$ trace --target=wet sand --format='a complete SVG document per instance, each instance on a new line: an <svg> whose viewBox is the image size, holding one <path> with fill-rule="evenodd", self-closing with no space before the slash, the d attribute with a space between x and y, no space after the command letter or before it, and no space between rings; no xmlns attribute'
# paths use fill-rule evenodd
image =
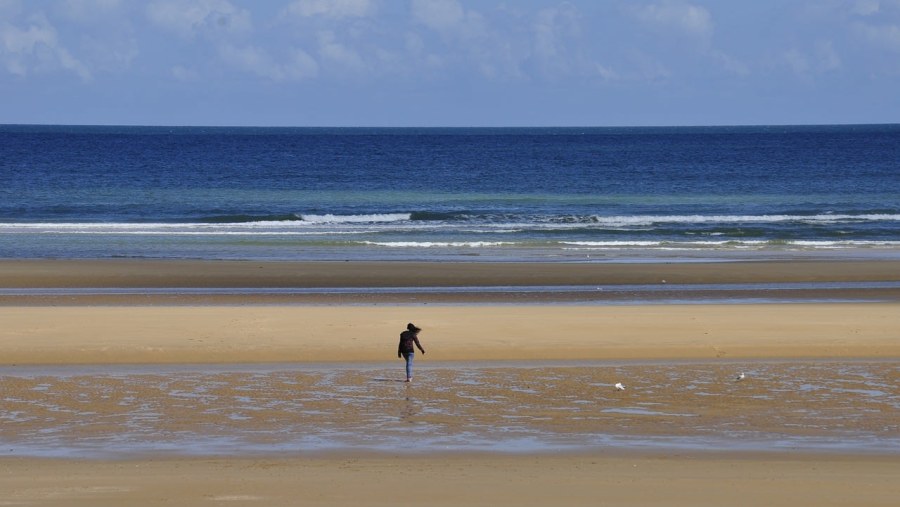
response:
<svg viewBox="0 0 900 507"><path fill-rule="evenodd" d="M279 262L110 259L106 260L0 260L0 288L71 287L256 287L411 287L580 285L681 283L735 283L853 281L900 281L900 261L805 261L622 263L526 263L374 262Z"/></svg>
<svg viewBox="0 0 900 507"><path fill-rule="evenodd" d="M597 264L533 263L276 262L119 260L0 260L0 306L193 305L327 305L516 304L528 305L559 304L614 304L734 302L871 302L900 301L900 261L789 262L777 261L756 262Z"/></svg>
<svg viewBox="0 0 900 507"><path fill-rule="evenodd" d="M106 300L77 295L40 299L6 296L0 308L0 360L6 392L0 442L70 442L117 449L116 432L124 423L151 444L159 436L217 436L217 428L259 435L304 434L303 426L318 425L359 436L373 429L401 438L405 428L498 441L498 434L485 430L502 423L544 440L605 434L642 438L665 435L683 442L730 434L741 440L752 432L795 438L772 454L729 448L715 452L669 447L594 446L590 452L524 450L521 454L445 452L425 445L424 454L366 449L305 454L302 448L253 456L240 452L212 458L172 457L149 453L86 460L24 457L8 447L0 461L0 492L13 505L138 505L224 503L231 505L462 505L893 505L900 494L897 452L861 453L859 445L810 453L804 442L844 438L843 432L897 442L900 303L891 293L881 293L882 302L762 304L625 305L543 304L540 293L525 306L512 299L484 303L468 298L451 305L425 299L406 304L375 296L365 304L323 299L293 304L243 296L225 302L194 297L176 299L130 295ZM849 262L532 265L364 263L228 263L181 261L1 261L0 288L127 287L405 287L614 284L897 281L900 277L897 262ZM420 324L427 355L417 358L417 378L411 387L391 380L402 366L395 356L397 335L408 320ZM208 373L204 368L228 368L283 361L304 371L296 376ZM114 369L184 367L174 378L158 372L109 376ZM308 369L327 372L331 362L344 374L305 377ZM546 363L573 360L605 362L601 367ZM83 378L59 372L68 368L96 368ZM734 382L736 369L748 369L751 381ZM297 390L322 394L316 401L297 397ZM504 365L503 361L530 361L539 366ZM624 393L610 387L617 380L628 384ZM291 420L294 413L308 403L308 414Z"/></svg>
<svg viewBox="0 0 900 507"><path fill-rule="evenodd" d="M417 368L414 383L405 383L401 360L393 364L148 365L0 368L5 397L0 402L3 419L1 455L64 457L127 458L138 454L187 455L291 455L351 450L412 454L469 452L522 453L628 450L778 451L900 453L900 388L897 362L834 360L628 362L428 363Z"/></svg>

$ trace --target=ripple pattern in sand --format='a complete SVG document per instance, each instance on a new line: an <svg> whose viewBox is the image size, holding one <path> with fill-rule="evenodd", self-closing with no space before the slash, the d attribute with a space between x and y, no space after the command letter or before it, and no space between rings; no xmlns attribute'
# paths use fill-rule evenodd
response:
<svg viewBox="0 0 900 507"><path fill-rule="evenodd" d="M293 365L198 367L121 367L111 370L72 367L51 369L5 367L0 370L0 451L4 455L53 456L122 456L140 454L232 455L259 453L298 453L348 449L400 452L473 451L507 452L659 447L703 449L777 450L782 449L857 451L900 453L900 363L894 361L848 362L780 362L539 365L420 365L414 384L401 383L402 371L398 367L339 365ZM625 391L614 389L616 381L625 384ZM745 380L735 380L738 371L745 371Z"/></svg>

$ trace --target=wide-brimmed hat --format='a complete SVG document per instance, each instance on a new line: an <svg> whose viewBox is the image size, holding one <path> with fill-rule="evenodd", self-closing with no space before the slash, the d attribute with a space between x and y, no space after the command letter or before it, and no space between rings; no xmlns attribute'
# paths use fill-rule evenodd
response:
<svg viewBox="0 0 900 507"><path fill-rule="evenodd" d="M421 331L421 328L420 328L416 326L412 323L408 323L407 328L408 330L416 332Z"/></svg>

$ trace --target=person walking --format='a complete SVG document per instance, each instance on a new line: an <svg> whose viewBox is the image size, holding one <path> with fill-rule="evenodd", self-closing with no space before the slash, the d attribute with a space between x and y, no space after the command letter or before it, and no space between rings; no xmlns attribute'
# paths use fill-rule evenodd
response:
<svg viewBox="0 0 900 507"><path fill-rule="evenodd" d="M413 377L413 365L416 346L424 356L425 352L420 343L418 337L418 333L422 330L413 324L409 323L406 330L401 333L398 349L398 358L403 357L406 362L406 382L411 382Z"/></svg>

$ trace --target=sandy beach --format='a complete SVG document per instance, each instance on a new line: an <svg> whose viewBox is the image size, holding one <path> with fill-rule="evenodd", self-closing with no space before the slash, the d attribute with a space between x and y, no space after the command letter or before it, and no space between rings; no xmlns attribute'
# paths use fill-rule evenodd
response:
<svg viewBox="0 0 900 507"><path fill-rule="evenodd" d="M434 457L385 456L338 456L310 459L273 459L269 458L146 460L112 462L0 459L0 485L6 505L27 505L85 507L107 506L208 505L251 506L330 505L544 506L549 505L590 506L604 505L729 506L894 506L899 493L900 462L894 457L778 455L625 455L513 456L458 455Z"/></svg>
<svg viewBox="0 0 900 507"><path fill-rule="evenodd" d="M575 306L351 306L180 306L0 307L2 364L191 363L255 362L389 361L396 358L396 337L410 321L422 326L428 361L739 358L870 357L900 357L900 304L896 303L867 304Z"/></svg>
<svg viewBox="0 0 900 507"><path fill-rule="evenodd" d="M479 298L477 287L636 284L718 284L900 281L900 262L831 262L616 264L263 263L166 261L1 261L0 289L239 287L474 287L450 301L424 293L397 299L372 294L350 298L318 295L276 298L259 295L185 295L7 294L0 298L0 362L7 391L0 442L17 442L64 414L90 425L73 436L88 442L116 429L93 425L97 418L133 417L135 399L151 400L165 416L152 428L166 434L206 427L211 421L172 404L171 388L143 391L137 386L149 377L58 377L59 368L178 365L188 369L235 364L336 364L351 372L322 387L322 377L303 373L266 377L263 399L289 403L297 385L358 390L386 403L362 405L359 414L395 410L389 396L399 387L371 378L398 368L395 338L409 320L420 325L427 354L417 359L422 369L411 420L398 422L453 429L452 413L433 414L448 396L439 381L475 391L455 409L487 426L497 423L498 406L480 402L496 396L550 414L532 427L555 434L620 424L639 433L665 431L695 438L701 419L709 429L739 424L797 426L800 437L815 437L817 430L800 415L805 410L830 414L872 412L863 419L880 438L897 439L897 366L900 355L900 302L893 289L875 290L860 300L848 289L803 289L805 294L853 301L779 304L598 304L582 301L564 304L541 292L528 293L527 304L514 297ZM10 449L0 461L0 489L9 505L139 505L221 503L232 505L515 505L893 505L900 493L900 464L895 453L809 452L787 448L780 452L660 450L618 450L583 453L325 453L197 458L145 455L89 460L18 456ZM674 419L620 410L591 415L590 406L545 403L546 396L618 406L613 392L586 388L607 385L613 378L594 369L557 371L546 365L533 370L525 364L574 361L625 362L620 371L637 377L628 393L643 393L642 403L697 417ZM772 397L764 381L748 384L728 406L703 400L737 395L733 384L717 382L738 367L755 369L759 378L774 379L815 364L805 383L829 396ZM247 386L247 378L229 373L180 379L191 386L219 385L208 416L222 417ZM872 399L858 396L861 387L834 383L832 364L853 371L855 361L875 361L859 375L876 375L882 385ZM275 433L291 426L286 407L232 423ZM524 387L575 372L586 380L547 384L548 393L529 394ZM705 399L685 390L697 370L708 377L701 386ZM456 374L457 364L478 368L476 386ZM655 377L647 364L665 364L671 380ZM327 413L334 401L323 395L311 413ZM745 413L760 411L779 417L754 419ZM349 363L376 370L358 375ZM353 426L351 415L335 423ZM503 362L519 364L513 374Z"/></svg>
<svg viewBox="0 0 900 507"><path fill-rule="evenodd" d="M396 336L410 320L425 328L423 336L433 347L429 360L643 359L785 357L900 357L900 293L894 288L872 290L877 302L767 304L599 305L585 296L569 304L556 304L559 294L537 290L512 293L497 292L487 301L479 286L598 286L666 284L719 284L717 296L727 303L729 286L748 283L900 281L900 262L772 262L656 264L290 263L171 261L19 261L0 261L0 289L41 288L134 288L138 292L125 294L0 295L2 364L77 363L180 363L302 361L389 361ZM402 295L362 291L351 294L312 294L274 295L264 290L289 287L428 287L429 291ZM142 288L261 288L262 293L219 295L140 292ZM856 296L856 289L825 290L814 286L800 291L807 297L825 297L840 301ZM467 286L448 303L439 295L442 287Z"/></svg>

